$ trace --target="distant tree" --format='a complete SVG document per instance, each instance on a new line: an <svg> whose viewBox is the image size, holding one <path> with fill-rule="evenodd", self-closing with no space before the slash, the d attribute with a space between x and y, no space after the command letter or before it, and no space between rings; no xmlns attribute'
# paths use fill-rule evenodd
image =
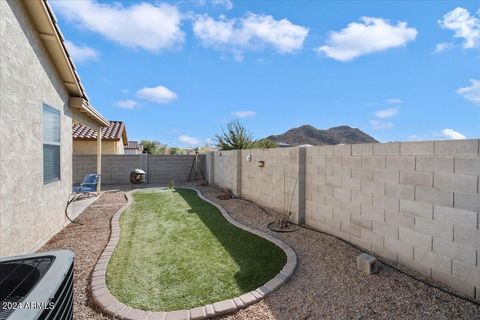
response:
<svg viewBox="0 0 480 320"><path fill-rule="evenodd" d="M163 154L165 153L165 148L166 150L167 145L163 144L158 141L154 140L142 140L141 139L140 144L142 144L144 149L143 153L146 153L154 155Z"/></svg>
<svg viewBox="0 0 480 320"><path fill-rule="evenodd" d="M254 142L252 135L246 129L237 119L228 123L226 130L222 128L222 133L215 136L217 143L217 147L221 150L228 150L247 149L251 147Z"/></svg>
<svg viewBox="0 0 480 320"><path fill-rule="evenodd" d="M249 149L262 149L277 148L277 144L272 141L268 139L264 138L265 139L261 139L254 142Z"/></svg>
<svg viewBox="0 0 480 320"><path fill-rule="evenodd" d="M167 152L171 155L179 155L186 154L185 150L181 148L175 147L171 147L170 149L169 147L169 152Z"/></svg>

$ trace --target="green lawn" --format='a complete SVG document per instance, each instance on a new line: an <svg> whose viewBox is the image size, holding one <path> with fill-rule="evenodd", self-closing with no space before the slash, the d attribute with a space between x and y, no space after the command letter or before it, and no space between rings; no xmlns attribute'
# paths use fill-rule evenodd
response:
<svg viewBox="0 0 480 320"><path fill-rule="evenodd" d="M275 276L284 266L286 259L285 253L271 242L231 225L216 207L200 199L194 190L180 189L170 190L141 191L134 193L134 201L131 207L123 213L120 220L121 232L120 240L110 261L107 272L107 285L112 294L122 302L134 308L153 311L187 309L235 297L257 288Z"/></svg>

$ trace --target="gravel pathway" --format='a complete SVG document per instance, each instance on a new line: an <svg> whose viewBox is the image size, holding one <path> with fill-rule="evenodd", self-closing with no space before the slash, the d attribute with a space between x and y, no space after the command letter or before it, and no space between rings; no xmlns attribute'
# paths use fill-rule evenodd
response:
<svg viewBox="0 0 480 320"><path fill-rule="evenodd" d="M290 245L297 253L299 260L298 269L289 282L260 302L236 313L220 318L229 320L246 319L419 319L480 319L480 306L459 299L414 280L388 267L382 267L379 273L369 276L356 271L355 260L359 251L332 237L313 231L302 228L295 233L273 233L265 227L273 219L256 205L248 201L240 200L218 200L219 191L211 187L196 187L208 198L222 205L235 219L244 224L275 235ZM124 202L123 192L104 194L81 215L79 219L85 226L71 225L52 239L42 250L63 249L70 249L76 252L75 269L75 292L74 319L109 319L109 317L100 313L91 300L88 284L93 267L109 236L110 218Z"/></svg>
<svg viewBox="0 0 480 320"><path fill-rule="evenodd" d="M39 251L45 251L63 249L69 249L75 252L74 279L74 320L90 320L111 319L108 315L102 313L99 308L95 305L91 297L89 285L92 271L110 236L110 220L117 210L122 207L126 200L123 192L108 192L103 194L78 217L77 221L84 225L72 224L69 225L54 237L44 246Z"/></svg>

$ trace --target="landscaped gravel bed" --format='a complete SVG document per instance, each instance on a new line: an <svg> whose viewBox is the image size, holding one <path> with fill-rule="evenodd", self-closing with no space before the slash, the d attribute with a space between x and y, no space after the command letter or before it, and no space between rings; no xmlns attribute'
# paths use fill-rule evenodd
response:
<svg viewBox="0 0 480 320"><path fill-rule="evenodd" d="M38 251L46 251L64 249L69 249L75 252L74 285L74 320L90 320L111 319L108 315L104 315L94 303L91 297L89 285L92 271L110 236L110 222L111 218L116 212L126 201L124 192L109 192L103 194L78 217L77 221L84 225L70 224L53 238Z"/></svg>
<svg viewBox="0 0 480 320"><path fill-rule="evenodd" d="M231 315L224 316L223 319L374 319L480 319L480 306L466 302L421 283L388 267L383 267L378 274L367 276L356 270L356 257L359 251L330 236L302 228L298 232L288 233L273 233L265 226L274 219L255 204L242 200L219 200L216 196L221 192L211 187L197 187L206 197L220 204L238 221L245 225L259 229L264 232L273 234L288 244L296 251L298 258L297 270L287 284L258 303Z"/></svg>
<svg viewBox="0 0 480 320"><path fill-rule="evenodd" d="M299 231L291 233L273 233L265 226L274 219L256 205L248 201L240 200L220 200L215 197L222 193L211 187L197 187L206 197L222 205L235 219L244 224L274 235L288 244L296 251L299 261L297 270L289 282L258 303L236 313L222 317L222 319L364 319L480 319L480 306L466 302L423 284L387 267L382 267L379 273L369 276L363 274L355 269L355 260L359 251L332 237L301 228ZM90 298L88 286L92 269L106 242L110 233L109 226L111 217L124 202L123 193L107 193L86 210L79 219L85 226L71 225L50 241L42 250L63 249L73 249L76 254L74 319L110 319L99 313Z"/></svg>

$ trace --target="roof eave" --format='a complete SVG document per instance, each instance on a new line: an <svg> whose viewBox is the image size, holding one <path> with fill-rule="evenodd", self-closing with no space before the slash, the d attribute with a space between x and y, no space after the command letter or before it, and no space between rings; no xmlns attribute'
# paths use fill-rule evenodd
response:
<svg viewBox="0 0 480 320"><path fill-rule="evenodd" d="M111 123L101 115L96 109L92 107L86 99L77 97L70 97L69 100L69 106L73 109L85 114L87 116L93 120L102 127L108 127Z"/></svg>
<svg viewBox="0 0 480 320"><path fill-rule="evenodd" d="M75 98L79 98L85 100L86 104L82 103L83 107L78 110L86 115L93 120L100 126L108 126L109 122L96 110L88 102L88 97L76 71L75 64L69 55L65 45L63 36L56 22L55 15L46 0L23 0L22 3L29 14L49 55L57 70L70 97Z"/></svg>

